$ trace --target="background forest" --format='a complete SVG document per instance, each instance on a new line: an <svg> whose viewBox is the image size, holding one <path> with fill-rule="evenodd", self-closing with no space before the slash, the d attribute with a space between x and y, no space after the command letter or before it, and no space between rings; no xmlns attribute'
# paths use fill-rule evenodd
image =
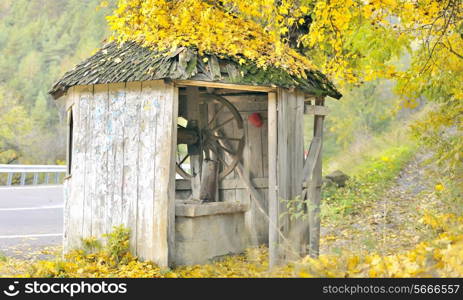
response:
<svg viewBox="0 0 463 300"><path fill-rule="evenodd" d="M98 0L61 0L6 0L0 2L0 163L53 164L62 161L64 157L65 135L57 108L47 93L52 84L60 76L99 47L107 34L107 26L104 16L110 12L109 8L97 10Z"/></svg>

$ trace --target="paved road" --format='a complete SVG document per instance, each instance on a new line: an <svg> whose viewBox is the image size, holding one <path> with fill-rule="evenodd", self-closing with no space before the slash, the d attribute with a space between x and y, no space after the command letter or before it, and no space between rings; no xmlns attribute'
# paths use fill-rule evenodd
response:
<svg viewBox="0 0 463 300"><path fill-rule="evenodd" d="M31 187L0 187L0 252L8 256L23 257L29 257L31 254L49 246L53 246L60 245L62 240L63 222L63 190L62 186L41 186Z"/></svg>

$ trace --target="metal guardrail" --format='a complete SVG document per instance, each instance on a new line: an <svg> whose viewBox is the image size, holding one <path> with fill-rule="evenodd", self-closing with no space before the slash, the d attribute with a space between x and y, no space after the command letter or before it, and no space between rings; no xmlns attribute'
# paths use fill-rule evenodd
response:
<svg viewBox="0 0 463 300"><path fill-rule="evenodd" d="M40 177L43 177L42 184L50 184L50 174L54 175L54 183L56 184L60 183L61 175L66 173L66 166L62 165L22 165L0 164L0 175L7 174L6 183L7 187L13 185L14 175L17 174L19 175L19 185L26 185L26 180L29 175L33 175L31 183L36 186L40 181ZM40 176L41 173L44 176Z"/></svg>

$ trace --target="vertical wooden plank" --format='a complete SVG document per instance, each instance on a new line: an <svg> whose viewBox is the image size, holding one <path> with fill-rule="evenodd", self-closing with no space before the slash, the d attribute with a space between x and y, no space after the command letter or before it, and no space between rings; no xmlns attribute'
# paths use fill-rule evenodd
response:
<svg viewBox="0 0 463 300"><path fill-rule="evenodd" d="M82 237L88 237L92 236L92 221L93 217L92 212L92 203L94 196L95 168L95 157L93 149L94 137L94 86L88 86L88 88L80 92L80 98L83 110L81 110L84 114L86 121L84 126L85 134L83 138L85 145L85 154L84 163L85 167L84 188L82 197L84 198L83 207L83 212Z"/></svg>
<svg viewBox="0 0 463 300"><path fill-rule="evenodd" d="M209 102L207 105L208 118L207 119L208 122L212 121L212 120L217 112L216 111L216 104L213 102ZM218 184L219 180L217 175L215 182L216 186L216 188L214 197L214 201L223 201L223 199L220 199L219 192ZM219 158L215 153L210 151L209 156L210 154L210 159L214 161L219 162ZM217 125L217 120L215 120L209 125L213 127Z"/></svg>
<svg viewBox="0 0 463 300"><path fill-rule="evenodd" d="M178 97L173 84L167 84L162 81L154 81L154 87L157 94L155 105L159 105L159 113L156 120L157 136L155 141L156 145L155 165L154 174L155 181L154 192L154 213L153 218L154 234L153 238L155 246L153 250L153 259L159 266L168 267L169 250L169 245L174 246L174 239L169 241L170 238L175 238L174 221L175 215L171 214L175 212L175 166L176 133L177 121Z"/></svg>
<svg viewBox="0 0 463 300"><path fill-rule="evenodd" d="M87 178L87 173L91 164L88 160L89 143L90 139L89 124L91 116L90 112L91 110L91 105L93 98L93 86L82 86L81 90L76 91L77 97L79 98L80 124L79 126L80 132L78 143L80 143L80 160L82 176L79 176L82 184L80 190L80 195L76 196L82 199L76 201L81 203L80 209L82 210L81 229L81 235L77 238L87 237L91 234L89 230L91 223L91 214L89 208L91 205L91 199L88 194L88 190L89 188Z"/></svg>
<svg viewBox="0 0 463 300"><path fill-rule="evenodd" d="M245 146L243 150L243 173L247 178L252 179L256 175L250 170L253 170L255 161L253 158L254 145L257 141L256 140L256 136L253 129L254 126L250 125L245 115L241 114L244 122L245 140ZM258 232L257 227L255 223L255 206L252 200L248 189L239 189L235 191L235 192L237 201L241 201L248 205L249 205L250 209L245 213L245 223L246 229L249 235L250 241L252 246L258 246L259 243L258 238ZM240 97L240 100L244 101L247 100ZM238 180L240 176L235 176L236 180Z"/></svg>
<svg viewBox="0 0 463 300"><path fill-rule="evenodd" d="M262 177L267 177L268 175L268 146L267 148L268 142L268 111L263 117L267 120L265 121L261 131L261 144L262 142L261 150L262 148L263 173Z"/></svg>
<svg viewBox="0 0 463 300"><path fill-rule="evenodd" d="M200 96L199 92L198 87L187 87L187 118L189 121L195 121L197 126L199 127L200 115ZM199 199L200 187L201 167L201 163L200 155L190 155L190 166L192 174L198 174L191 179L192 193L192 199Z"/></svg>
<svg viewBox="0 0 463 300"><path fill-rule="evenodd" d="M178 87L172 85L168 85L167 90L173 90L172 95L172 103L167 106L172 107L172 111L170 117L166 116L167 120L165 121L171 123L171 131L170 140L171 142L170 149L165 149L168 153L170 161L170 165L168 166L169 174L167 175L169 181L167 193L168 209L168 228L167 232L168 238L168 260L167 265L174 261L175 251L175 197L176 169L175 171L176 157L175 159L177 143L177 126L179 94ZM166 114L170 110L166 110Z"/></svg>
<svg viewBox="0 0 463 300"><path fill-rule="evenodd" d="M247 193L243 192L234 189L222 191L222 195L221 201L243 201L248 202L245 197L249 197ZM221 128L222 134L226 136L236 136L238 129L235 122L231 122L228 126ZM216 119L220 121L231 119L232 115L227 109L223 109ZM236 170L235 170L223 178L227 180L232 179L238 180L239 176ZM243 151L243 159L246 160L246 157L249 150L246 142ZM221 153L222 159L224 159L227 163L231 163L231 158L224 153ZM243 130L245 137L245 141L249 140L248 139L247 134L247 126L245 123L242 130Z"/></svg>
<svg viewBox="0 0 463 300"><path fill-rule="evenodd" d="M152 220L152 230L150 238L152 242L152 249L150 255L150 259L155 262L160 266L167 266L168 262L167 251L168 246L166 232L168 224L167 207L169 203L165 200L168 181L168 176L169 172L165 167L167 163L165 159L165 153L161 153L171 146L171 141L166 139L165 117L168 98L166 94L167 92L163 81L158 80L150 82L151 93L149 101L156 111L155 117L153 121L156 132L156 137L153 141L154 151L154 185L151 187L154 192L152 203L153 208L151 216Z"/></svg>
<svg viewBox="0 0 463 300"><path fill-rule="evenodd" d="M262 146L260 133L262 129L256 127L248 121L248 115L256 110L255 98L247 96L241 96L236 99L236 105L241 113L244 122L245 138L246 143L243 152L243 172L246 177L251 179L257 177L261 177L262 165ZM238 201L242 201L251 207L245 214L245 226L250 239L251 245L255 246L259 245L259 236L262 223L260 223L262 214L257 208L255 200L252 199L248 189L238 189L236 192L236 197ZM256 190L260 195L261 195L260 191ZM238 180L239 176L234 177Z"/></svg>
<svg viewBox="0 0 463 300"><path fill-rule="evenodd" d="M251 124L244 118L247 128L248 138L246 141L249 145L248 153L249 163L244 165L248 167L248 169L251 178L259 177L263 177L263 168L262 153L263 153L262 149L261 132L263 127L258 128Z"/></svg>
<svg viewBox="0 0 463 300"><path fill-rule="evenodd" d="M89 86L75 86L69 96L73 98L74 106L74 122L75 128L73 142L72 156L74 159L71 172L73 176L68 180L69 187L66 188L67 192L65 207L65 216L67 220L65 230L65 252L70 249L79 245L83 230L84 211L85 179L85 158L86 146L85 141L87 113L85 99L81 94L89 90Z"/></svg>
<svg viewBox="0 0 463 300"><path fill-rule="evenodd" d="M139 156L139 138L140 134L139 127L139 122L141 98L141 82L131 82L126 84L126 104L127 108L124 117L124 151L123 174L123 200L126 205L126 210L123 210L123 222L131 231L130 244L132 253L136 255L137 227L138 183L140 173L138 173L140 161Z"/></svg>
<svg viewBox="0 0 463 300"><path fill-rule="evenodd" d="M157 137L156 132L156 125L155 121L159 113L158 102L153 100L155 96L152 86L154 82L142 82L139 128L140 132L139 151L138 155L141 160L139 167L138 195L137 220L137 253L140 258L148 260L153 257L154 245L153 237L154 233L153 217L154 215L154 179L155 157L155 141Z"/></svg>
<svg viewBox="0 0 463 300"><path fill-rule="evenodd" d="M66 123L66 177L70 175L71 175L72 156L71 153L73 145L72 144L72 131L74 130L73 117L73 113L72 106L71 107L67 108ZM46 180L48 181L47 175L45 175Z"/></svg>
<svg viewBox="0 0 463 300"><path fill-rule="evenodd" d="M293 116L294 130L293 139L294 145L293 152L291 158L293 166L292 171L293 178L292 183L292 196L300 195L302 188L302 176L304 157L304 122L304 93L300 90L296 90L295 97L293 102L294 106Z"/></svg>
<svg viewBox="0 0 463 300"><path fill-rule="evenodd" d="M301 195L302 190L304 155L304 135L303 131L304 125L304 93L297 89L292 95L290 118L293 120L291 129L293 133L291 137L291 152L289 157L291 166L291 199L295 199L296 197ZM292 253L295 259L302 255L305 255L307 247L308 239L306 238L308 231L308 221L301 218L290 221L290 227L289 238L291 243Z"/></svg>
<svg viewBox="0 0 463 300"><path fill-rule="evenodd" d="M296 160L297 169L295 181L296 185L294 192L294 195L301 195L302 191L303 178L304 158L304 106L305 96L304 91L298 90L297 97L296 119L297 121L297 131L295 136L296 140L296 151L294 159ZM303 218L298 221L298 229L297 234L299 238L300 254L304 256L307 254L308 238L308 218L304 219ZM305 212L307 212L305 208Z"/></svg>
<svg viewBox="0 0 463 300"><path fill-rule="evenodd" d="M143 82L142 93L141 124L139 157L143 157L144 163L140 165L138 218L137 237L137 251L140 258L153 261L160 266L168 266L168 236L169 226L172 226L172 213L170 209L175 204L168 201L174 201L175 196L174 192L174 170L173 166L175 151L173 140L176 135L176 121L178 105L173 86L162 81Z"/></svg>
<svg viewBox="0 0 463 300"><path fill-rule="evenodd" d="M268 152L268 111L266 113L262 115L264 119L264 124L261 130L261 135L263 168L262 173L263 171L262 177L267 179L269 175L268 164L269 159ZM260 232L260 243L268 244L268 217L260 215L257 209L254 214L256 219L261 223L262 223L261 227L262 232ZM264 208L268 214L268 188L259 190L262 191Z"/></svg>
<svg viewBox="0 0 463 300"><path fill-rule="evenodd" d="M68 177L64 180L63 187L64 204L63 213L63 247L64 253L70 249L70 235L72 235L71 226L72 222L71 217L71 203L72 187L72 177ZM67 102L73 105L75 101L74 92L74 87L71 87L68 91L66 96L67 98ZM74 119L74 126L76 126L76 119L78 119L78 108L74 108L79 105L74 105L73 109ZM45 175L45 183L48 184L48 172ZM74 131L73 144L75 137L76 133ZM70 150L74 152L74 145ZM72 170L69 170L70 172L72 174Z"/></svg>
<svg viewBox="0 0 463 300"><path fill-rule="evenodd" d="M302 186L303 146L303 104L304 98L300 91L278 88L278 197L280 200L279 211L280 221L280 227L285 238L285 253L288 257L295 258L300 254L302 246L302 242L298 233L301 229L302 224L299 220L294 222L290 219L288 215L281 217L287 209L287 203L281 200L294 200L297 196L301 194Z"/></svg>
<svg viewBox="0 0 463 300"><path fill-rule="evenodd" d="M278 121L277 116L277 101L275 93L268 93L268 154L269 186L268 192L269 214L269 266L270 268L278 264L278 232L279 230L278 225L278 211L277 178L277 147L278 143L277 136Z"/></svg>
<svg viewBox="0 0 463 300"><path fill-rule="evenodd" d="M320 231L320 208L321 198L322 176L322 153L323 137L324 115L315 115L314 120L314 138L320 138L320 151L318 156L314 167L313 180L313 191L309 200L310 205L309 214L309 224L310 228L309 245L309 252L312 257L318 257L319 253ZM324 98L317 98L314 104L322 106L324 105Z"/></svg>
<svg viewBox="0 0 463 300"><path fill-rule="evenodd" d="M278 208L279 222L279 226L284 236L287 236L289 229L289 216L281 216L286 210L286 204L283 200L289 200L291 197L290 193L291 181L291 177L290 168L291 168L289 156L291 152L292 145L290 140L291 128L290 102L288 89L278 88L277 95L277 101L278 123L277 129L278 139L277 159L278 163L278 194L279 204Z"/></svg>
<svg viewBox="0 0 463 300"><path fill-rule="evenodd" d="M92 225L92 234L97 237L101 237L102 234L106 233L106 206L108 190L108 176L107 172L108 156L108 152L111 145L107 134L108 110L108 105L109 101L108 96L108 85L104 84L94 86L94 100L93 115L94 125L93 132L94 136L93 145L93 150L95 169L95 174L93 188L95 197L92 202L92 214L93 218Z"/></svg>
<svg viewBox="0 0 463 300"><path fill-rule="evenodd" d="M118 226L122 225L122 216L123 206L125 207L122 200L123 190L123 171L124 151L123 147L124 135L124 116L126 108L125 101L125 83L115 83L113 84L109 84L109 111L107 125L107 132L110 144L108 155L108 189L109 187L106 210L107 208L106 231L108 232L112 231L114 226Z"/></svg>

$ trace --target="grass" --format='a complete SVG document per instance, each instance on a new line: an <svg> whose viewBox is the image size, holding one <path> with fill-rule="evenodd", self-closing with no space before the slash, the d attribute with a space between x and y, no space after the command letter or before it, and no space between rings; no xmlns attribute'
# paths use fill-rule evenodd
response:
<svg viewBox="0 0 463 300"><path fill-rule="evenodd" d="M402 168L408 162L415 151L414 147L408 145L406 146L393 146L377 153L376 155L364 158L362 162L356 166L356 170L355 175L350 178L345 187L339 188L332 186L328 186L323 189L323 197L324 201L321 208L322 218L326 221L336 221L349 214L353 213L359 205L379 199L394 181Z"/></svg>
<svg viewBox="0 0 463 300"><path fill-rule="evenodd" d="M411 136L410 125L423 118L427 113L429 109L424 109L402 121L398 121L387 131L379 135L373 135L360 138L347 148L333 156L325 158L324 165L325 175L340 169L351 177L344 188L327 187L323 188L322 221L335 221L350 213L354 212L361 204L378 200L391 185L404 166L418 150L418 141Z"/></svg>

